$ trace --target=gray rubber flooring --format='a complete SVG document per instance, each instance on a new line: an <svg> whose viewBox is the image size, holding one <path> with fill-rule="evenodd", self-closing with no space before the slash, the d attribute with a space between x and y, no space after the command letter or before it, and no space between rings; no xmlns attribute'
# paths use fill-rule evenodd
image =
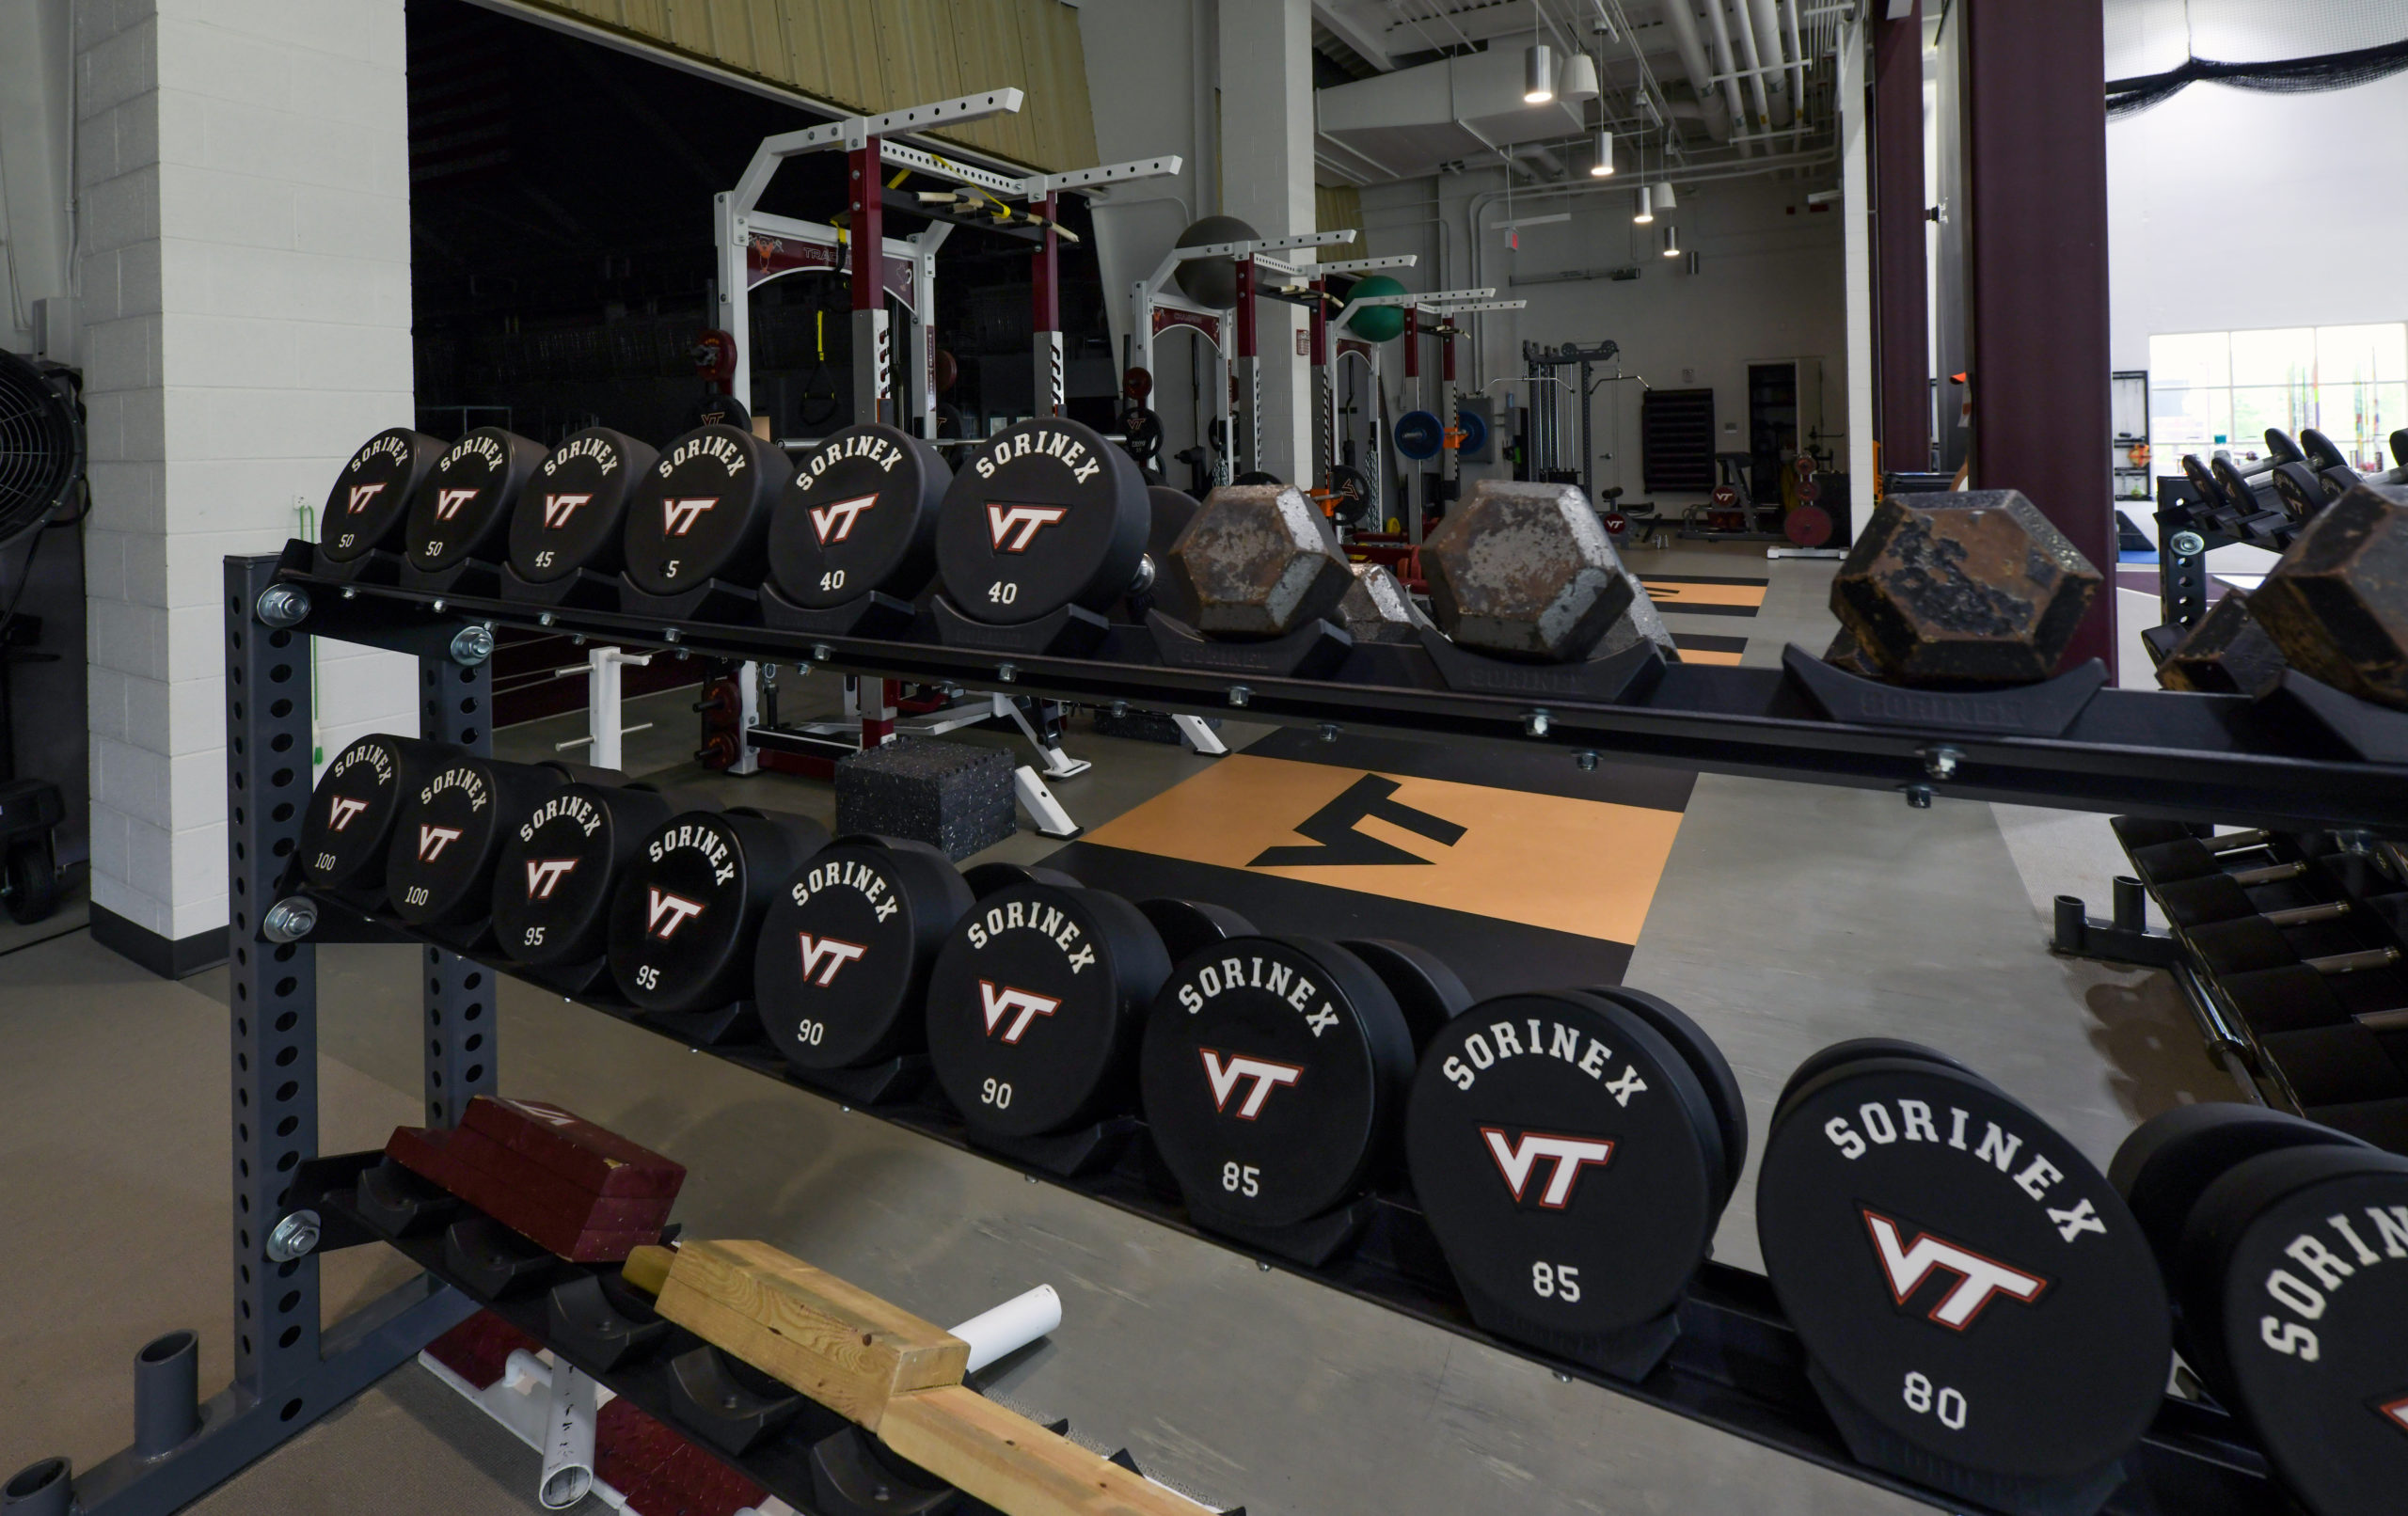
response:
<svg viewBox="0 0 2408 1516"><path fill-rule="evenodd" d="M1782 1516L1924 1508L1867 1486L1255 1264L509 982L499 1001L505 1090L562 1102L689 1165L677 1214L694 1235L764 1238L943 1322L1041 1282L1064 1295L1064 1327L1001 1374L993 1390L1033 1414L1068 1416L1082 1442L1133 1449L1148 1470L1207 1499L1257 1512L1766 1513ZM2101 1161L2139 1118L2181 1099L2230 1098L2162 979L2053 958L2045 949L2047 901L2063 889L2101 902L2117 857L2102 818L1950 801L1912 812L1894 796L1705 775L1683 821L1627 978L1683 1005L1716 1036L1740 1073L1759 1132L1780 1082L1805 1053L1846 1035L1904 1034L1952 1051L2028 1101ZM87 1464L127 1441L134 1350L177 1326L201 1332L204 1392L224 1383L229 1361L225 976L162 983L74 934L0 956L0 1206L17 1222L11 1287L0 1297L0 1472L55 1452ZM254 1512L470 1516L534 1510L536 1457L413 1366L404 1368L200 1504L214 1516ZM420 1071L412 948L321 949L322 1148L368 1147L415 1113ZM1096 738L1079 730L1069 747L1098 767L1055 788L1080 821L1098 824L1209 764L1181 750ZM1749 637L1747 663L1776 662L1782 640L1827 641L1826 563L1779 563L1759 616L1675 619L1674 628ZM396 1262L371 1247L325 1259L329 1317L402 1278ZM825 813L821 787L771 778L711 781L726 798ZM1764 574L1761 557L1677 550L1637 561L1642 573ZM1751 1179L1728 1212L1717 1255L1755 1265ZM629 758L683 761L683 724ZM1024 831L995 855L1033 859L1053 845ZM503 735L533 755L560 735L530 727ZM654 698L680 724L685 695Z"/></svg>

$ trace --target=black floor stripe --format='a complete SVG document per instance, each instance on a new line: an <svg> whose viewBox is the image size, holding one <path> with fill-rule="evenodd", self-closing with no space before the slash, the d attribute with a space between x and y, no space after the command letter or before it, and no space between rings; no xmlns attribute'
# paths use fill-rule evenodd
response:
<svg viewBox="0 0 2408 1516"><path fill-rule="evenodd" d="M1660 615L1700 615L1752 618L1759 614L1759 607L1707 604L1666 603L1658 602L1656 608Z"/></svg>
<svg viewBox="0 0 2408 1516"><path fill-rule="evenodd" d="M1253 755L1659 810L1685 811L1696 780L1693 770L1601 762L1593 771L1581 772L1567 754L1559 750L1530 751L1423 743L1400 738L1345 734L1329 742L1302 728L1282 727L1253 742L1243 750ZM1708 639L1740 648L1745 639Z"/></svg>
<svg viewBox="0 0 2408 1516"><path fill-rule="evenodd" d="M1675 645L1682 650L1738 654L1744 652L1748 642L1747 638L1698 633L1674 633L1673 638Z"/></svg>
<svg viewBox="0 0 2408 1516"><path fill-rule="evenodd" d="M1334 939L1391 937L1419 945L1445 961L1480 998L1524 989L1620 984L1632 951L1630 945L1295 879L1075 842L1048 856L1042 862L1133 900L1166 896L1202 900L1238 910L1260 931Z"/></svg>
<svg viewBox="0 0 2408 1516"><path fill-rule="evenodd" d="M1642 583L1702 584L1733 586L1767 587L1770 580L1765 577L1699 576L1660 574L1640 574Z"/></svg>

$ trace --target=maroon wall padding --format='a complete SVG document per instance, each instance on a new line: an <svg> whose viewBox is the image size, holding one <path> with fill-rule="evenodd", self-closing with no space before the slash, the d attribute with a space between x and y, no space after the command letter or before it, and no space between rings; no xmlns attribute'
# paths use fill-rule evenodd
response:
<svg viewBox="0 0 2408 1516"><path fill-rule="evenodd" d="M2020 489L2105 574L2117 561L2109 469L2111 431L2103 14L2098 0L1957 0L1963 32L1968 245L1968 313L1973 487ZM2096 656L2114 666L2115 595L2103 588L2067 654L2067 667Z"/></svg>
<svg viewBox="0 0 2408 1516"><path fill-rule="evenodd" d="M1877 435L1881 445L1880 467L1887 472L1928 469L1931 415L1924 140L1923 30L1920 0L1910 0L1904 17L1875 20L1872 108L1878 397Z"/></svg>

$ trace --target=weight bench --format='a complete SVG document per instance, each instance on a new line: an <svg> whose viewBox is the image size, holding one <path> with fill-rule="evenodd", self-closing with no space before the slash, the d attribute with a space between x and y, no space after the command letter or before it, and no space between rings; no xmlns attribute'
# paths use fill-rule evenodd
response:
<svg viewBox="0 0 2408 1516"><path fill-rule="evenodd" d="M1611 513L1621 514L1628 523L1620 545L1661 548L1667 545L1661 529L1664 524L1653 501L1623 502L1621 498L1625 488L1618 485L1595 492L1594 504L1600 513Z"/></svg>

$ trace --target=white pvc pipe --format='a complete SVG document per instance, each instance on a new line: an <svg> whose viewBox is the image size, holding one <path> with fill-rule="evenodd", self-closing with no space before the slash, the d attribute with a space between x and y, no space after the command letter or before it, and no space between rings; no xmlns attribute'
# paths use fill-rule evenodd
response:
<svg viewBox="0 0 2408 1516"><path fill-rule="evenodd" d="M1749 13L1766 72L1763 77L1769 102L1769 124L1776 128L1791 126L1794 115L1789 77L1785 66L1784 47L1775 0L1748 0Z"/></svg>
<svg viewBox="0 0 2408 1516"><path fill-rule="evenodd" d="M1751 0L1734 0L1735 30L1743 65L1749 73L1749 83L1755 107L1754 130L1760 132L1766 129L1771 115L1764 53L1759 47L1756 25L1751 13ZM1773 62L1779 63L1779 50L1776 42L1771 55Z"/></svg>
<svg viewBox="0 0 2408 1516"><path fill-rule="evenodd" d="M1713 72L1689 0L1664 0L1662 10L1683 67L1691 85L1710 136L1717 141L1729 141L1733 132L1732 117L1721 100L1706 86Z"/></svg>
<svg viewBox="0 0 2408 1516"><path fill-rule="evenodd" d="M544 1460L538 1492L538 1502L547 1510L562 1510L580 1503L594 1488L598 1385L593 1379L563 1360L552 1365L544 1440L540 1445Z"/></svg>
<svg viewBox="0 0 2408 1516"><path fill-rule="evenodd" d="M1739 88L1730 30L1722 8L1723 0L1706 0L1706 10L1715 44L1714 70L1722 76L1721 91L1730 116L1735 123L1745 122L1746 114ZM1755 156L1755 142L1743 133L1740 144L1744 156ZM1687 4L1688 0L1668 0L1674 7Z"/></svg>
<svg viewBox="0 0 2408 1516"><path fill-rule="evenodd" d="M952 1334L971 1344L965 1373L973 1373L1049 1334L1062 1323L1062 1310L1059 1297L1052 1287L1041 1285L951 1328Z"/></svg>

